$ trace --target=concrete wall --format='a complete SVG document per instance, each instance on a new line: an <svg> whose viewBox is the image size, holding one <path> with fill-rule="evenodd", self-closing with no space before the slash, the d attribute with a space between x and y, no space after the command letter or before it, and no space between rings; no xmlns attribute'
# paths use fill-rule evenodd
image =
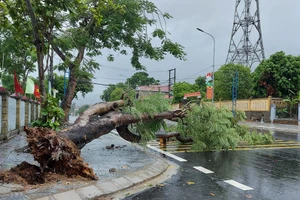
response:
<svg viewBox="0 0 300 200"><path fill-rule="evenodd" d="M270 123L271 122L270 117L270 111L245 111L247 118L247 120L255 121L259 121L260 122L263 118L263 122L268 123Z"/></svg>

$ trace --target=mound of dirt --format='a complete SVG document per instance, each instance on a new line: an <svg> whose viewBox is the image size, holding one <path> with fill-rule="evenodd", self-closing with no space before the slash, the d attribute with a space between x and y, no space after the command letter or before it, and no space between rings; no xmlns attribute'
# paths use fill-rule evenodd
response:
<svg viewBox="0 0 300 200"><path fill-rule="evenodd" d="M90 179L91 178L86 178L79 175L66 176L65 174L58 174L50 171L46 171L42 173L39 167L28 163L26 162L22 162L22 163L12 168L8 171L0 172L0 183L12 183L19 184L25 186L31 185L32 186L36 186L38 187L42 185L46 186L49 183L57 182L59 181L63 183L69 183L81 181L89 181Z"/></svg>
<svg viewBox="0 0 300 200"><path fill-rule="evenodd" d="M31 184L29 185L41 184L45 183L44 174L41 173L40 168L34 165L30 164L26 162L22 162L22 163L12 168L8 171L2 172L0 172L0 182L3 183L16 183L24 185Z"/></svg>

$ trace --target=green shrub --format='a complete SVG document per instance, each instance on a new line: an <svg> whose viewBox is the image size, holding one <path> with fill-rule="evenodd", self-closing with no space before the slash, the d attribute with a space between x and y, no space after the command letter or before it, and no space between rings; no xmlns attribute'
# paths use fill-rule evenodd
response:
<svg viewBox="0 0 300 200"><path fill-rule="evenodd" d="M59 129L61 118L62 120L65 115L64 112L58 105L58 99L48 95L44 102L43 102L41 110L41 118L38 119L33 122L32 121L32 126L35 127L43 127L55 130L57 130Z"/></svg>
<svg viewBox="0 0 300 200"><path fill-rule="evenodd" d="M259 133L255 131L249 131L241 138L241 141L243 144L254 145L272 144L275 141L273 136L270 132L268 133Z"/></svg>

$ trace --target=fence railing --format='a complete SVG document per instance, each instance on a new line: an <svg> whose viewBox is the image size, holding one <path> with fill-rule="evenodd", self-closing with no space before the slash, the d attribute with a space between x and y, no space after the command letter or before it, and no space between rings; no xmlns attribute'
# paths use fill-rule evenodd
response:
<svg viewBox="0 0 300 200"><path fill-rule="evenodd" d="M40 106L39 102L33 100L26 97L22 97L13 95L9 95L7 91L2 87L0 87L0 110L1 108L0 117L1 121L0 126L0 141L10 138L13 135L21 130L23 126L28 124L36 119L40 116Z"/></svg>
<svg viewBox="0 0 300 200"><path fill-rule="evenodd" d="M271 105L275 105L276 108L283 108L287 107L287 102L283 101L283 99L281 98L276 98L269 96L271 97L265 98L257 98L251 99L253 98L247 99L237 100L236 105L236 109L242 111L270 111L271 109ZM223 107L229 110L232 110L232 101L227 100L229 101L215 101L213 105L219 108ZM173 104L172 107L173 109L177 109L182 107L182 103L177 103L179 104ZM211 102L206 102L207 104L211 104Z"/></svg>
<svg viewBox="0 0 300 200"><path fill-rule="evenodd" d="M277 108L278 107L282 107L286 106L286 103L280 98L275 98L269 97L267 98L261 98L249 99L237 100L236 103L236 108L237 110L246 111L270 111L272 103L273 104L275 104ZM219 108L224 107L230 110L232 109L232 101L217 101L219 102L215 102L215 106Z"/></svg>

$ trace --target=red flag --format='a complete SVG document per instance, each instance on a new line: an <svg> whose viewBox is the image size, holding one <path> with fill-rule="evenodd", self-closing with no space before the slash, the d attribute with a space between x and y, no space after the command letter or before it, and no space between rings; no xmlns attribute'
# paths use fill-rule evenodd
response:
<svg viewBox="0 0 300 200"><path fill-rule="evenodd" d="M34 94L37 99L40 99L41 98L40 95L39 87L35 84L34 85Z"/></svg>
<svg viewBox="0 0 300 200"><path fill-rule="evenodd" d="M19 83L17 79L17 76L15 71L14 74L14 81L15 93L19 94L17 93L24 94L24 92Z"/></svg>

